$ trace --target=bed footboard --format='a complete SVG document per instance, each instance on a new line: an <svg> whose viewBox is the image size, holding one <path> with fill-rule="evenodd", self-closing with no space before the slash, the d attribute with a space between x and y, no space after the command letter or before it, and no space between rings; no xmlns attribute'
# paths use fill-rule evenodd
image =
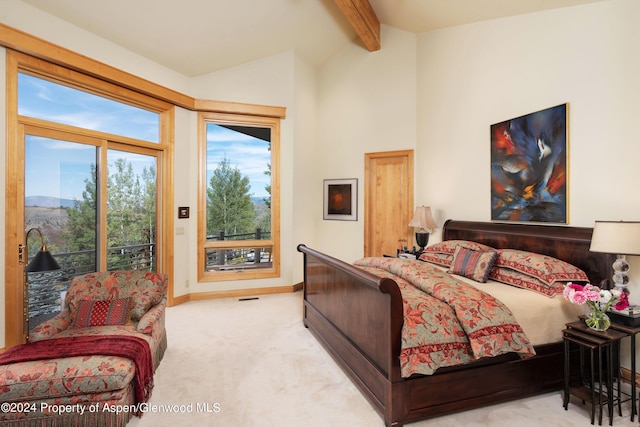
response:
<svg viewBox="0 0 640 427"><path fill-rule="evenodd" d="M396 424L393 420L402 420L405 416L399 412L402 406L401 389L404 385L400 373L399 361L403 320L402 296L396 283L390 279L382 279L346 263L300 244L297 249L304 254L304 323L343 369L350 375L356 384L384 416L388 425Z"/></svg>

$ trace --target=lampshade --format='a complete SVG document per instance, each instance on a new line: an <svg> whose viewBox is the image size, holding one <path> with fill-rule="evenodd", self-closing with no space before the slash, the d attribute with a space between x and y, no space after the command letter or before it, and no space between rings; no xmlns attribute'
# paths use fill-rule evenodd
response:
<svg viewBox="0 0 640 427"><path fill-rule="evenodd" d="M634 221L596 221L593 230L590 248L592 252L608 253L620 255L640 255L640 222Z"/></svg>
<svg viewBox="0 0 640 427"><path fill-rule="evenodd" d="M29 342L29 280L28 273L35 273L61 269L59 265L47 248L44 241L44 237L40 229L33 227L26 232L24 247L19 244L19 258L21 263L27 262L29 254L29 237L32 232L37 232L39 236L41 247L29 264L25 267L23 276L24 280L23 293L23 330L25 342Z"/></svg>
<svg viewBox="0 0 640 427"><path fill-rule="evenodd" d="M60 269L59 265L50 252L49 252L44 245L38 252L28 265L25 270L27 273L42 272L56 270Z"/></svg>
<svg viewBox="0 0 640 427"><path fill-rule="evenodd" d="M408 225L411 227L428 230L430 229L437 228L437 224L433 218L430 207L422 206L416 207L416 209L413 217Z"/></svg>

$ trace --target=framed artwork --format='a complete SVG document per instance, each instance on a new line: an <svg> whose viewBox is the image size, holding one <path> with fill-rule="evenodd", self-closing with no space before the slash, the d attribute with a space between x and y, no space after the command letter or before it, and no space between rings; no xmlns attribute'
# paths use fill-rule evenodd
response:
<svg viewBox="0 0 640 427"><path fill-rule="evenodd" d="M538 222L568 223L568 103L557 106L491 125L491 220Z"/></svg>
<svg viewBox="0 0 640 427"><path fill-rule="evenodd" d="M323 215L323 220L344 220L357 221L357 179L324 179L324 192Z"/></svg>

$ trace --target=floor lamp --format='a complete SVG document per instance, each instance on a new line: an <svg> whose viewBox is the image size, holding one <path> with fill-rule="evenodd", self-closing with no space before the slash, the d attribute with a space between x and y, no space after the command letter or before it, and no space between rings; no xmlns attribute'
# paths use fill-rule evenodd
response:
<svg viewBox="0 0 640 427"><path fill-rule="evenodd" d="M24 264L28 261L29 255L28 242L30 233L35 231L39 234L41 246L39 250L31 261L24 269L23 276L23 331L25 343L29 341L29 291L28 274L56 270L60 269L60 266L48 250L45 244L43 233L36 227L29 229L26 233L24 246L19 244L19 262Z"/></svg>

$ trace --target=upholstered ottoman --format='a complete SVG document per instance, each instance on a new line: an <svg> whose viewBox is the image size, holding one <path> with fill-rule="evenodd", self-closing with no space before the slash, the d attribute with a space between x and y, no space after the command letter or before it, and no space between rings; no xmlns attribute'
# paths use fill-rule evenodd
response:
<svg viewBox="0 0 640 427"><path fill-rule="evenodd" d="M113 356L95 356L87 357L80 356L68 358L23 362L0 366L0 380L3 384L1 392L3 407L0 416L0 424L9 426L18 425L73 425L75 420L82 420L82 425L124 425L133 414L125 409L134 407L133 380L135 372L134 365L130 359Z"/></svg>

